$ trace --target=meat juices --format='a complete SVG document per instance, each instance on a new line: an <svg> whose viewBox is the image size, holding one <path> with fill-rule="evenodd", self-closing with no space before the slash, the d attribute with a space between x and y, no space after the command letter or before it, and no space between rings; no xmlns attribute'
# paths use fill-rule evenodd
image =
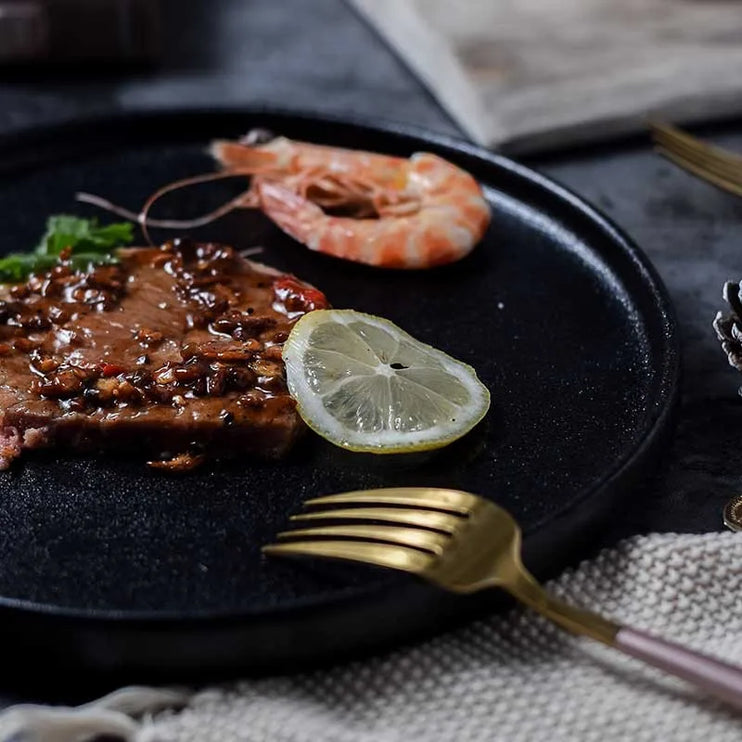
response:
<svg viewBox="0 0 742 742"><path fill-rule="evenodd" d="M4 288L0 310L0 468L6 468L21 450L52 446L83 451L114 450L141 451L151 457L172 460L158 466L182 472L212 453L279 457L288 450L304 426L287 391L281 349L294 322L308 311L329 306L320 292L297 279L245 260L229 246L176 241L159 248L132 248L119 251L120 264L99 266L86 273L75 272L64 262L45 274L33 277L25 284Z"/></svg>

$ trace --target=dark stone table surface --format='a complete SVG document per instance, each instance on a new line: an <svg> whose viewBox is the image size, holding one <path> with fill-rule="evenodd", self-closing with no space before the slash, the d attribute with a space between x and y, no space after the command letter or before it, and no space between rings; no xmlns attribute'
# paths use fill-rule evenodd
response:
<svg viewBox="0 0 742 742"><path fill-rule="evenodd" d="M157 69L131 72L51 71L0 73L0 133L100 112L191 105L249 104L367 116L416 124L443 133L462 136L449 117L385 44L339 0L196 0L187 3L163 0L165 25L169 33ZM638 138L581 150L521 158L528 164L557 179L601 208L631 235L654 261L675 303L683 344L684 380L676 433L660 470L615 522L607 540L631 533L657 531L707 531L720 529L723 503L741 487L742 461L738 448L742 435L742 402L736 393L742 378L726 363L710 324L720 306L723 281L742 278L742 202L685 175L652 153L648 140ZM728 124L702 132L742 151L742 125ZM6 701L19 698L7 687Z"/></svg>
<svg viewBox="0 0 742 742"><path fill-rule="evenodd" d="M720 294L724 281L742 279L742 252L739 233L742 225L742 201L702 183L662 160L652 150L648 140L642 139L546 157L531 156L526 161L594 203L626 230L650 257L665 282L676 310L682 345L683 378L682 395L675 435L660 473L647 486L613 533L668 531L702 532L722 529L721 513L725 502L740 490L742 463L738 451L742 425L742 402L737 393L742 378L726 361L711 325L717 311L725 307ZM730 125L698 131L723 145L742 149L742 125Z"/></svg>

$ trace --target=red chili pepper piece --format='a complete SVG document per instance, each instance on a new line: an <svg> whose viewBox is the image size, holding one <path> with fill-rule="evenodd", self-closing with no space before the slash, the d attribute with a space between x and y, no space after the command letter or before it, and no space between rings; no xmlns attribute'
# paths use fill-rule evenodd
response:
<svg viewBox="0 0 742 742"><path fill-rule="evenodd" d="M318 290L304 284L292 276L286 275L275 280L273 284L274 294L278 303L283 305L287 314L300 312L304 313L318 309L329 308L329 303L323 293Z"/></svg>
<svg viewBox="0 0 742 742"><path fill-rule="evenodd" d="M101 372L103 377L111 377L116 376L126 371L126 369L122 366L105 362L101 364Z"/></svg>

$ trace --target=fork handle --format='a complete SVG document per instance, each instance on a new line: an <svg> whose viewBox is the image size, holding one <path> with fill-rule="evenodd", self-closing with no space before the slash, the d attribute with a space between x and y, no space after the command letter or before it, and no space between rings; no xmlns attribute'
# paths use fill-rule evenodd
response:
<svg viewBox="0 0 742 742"><path fill-rule="evenodd" d="M739 708L742 708L742 668L733 665L633 628L622 627L615 636L613 645L616 649L694 684L712 694Z"/></svg>
<svg viewBox="0 0 742 742"><path fill-rule="evenodd" d="M742 667L733 665L641 631L615 623L593 612L566 603L550 594L528 573L520 566L519 571L513 580L503 585L512 595L569 632L590 637L691 683L738 708L742 708Z"/></svg>

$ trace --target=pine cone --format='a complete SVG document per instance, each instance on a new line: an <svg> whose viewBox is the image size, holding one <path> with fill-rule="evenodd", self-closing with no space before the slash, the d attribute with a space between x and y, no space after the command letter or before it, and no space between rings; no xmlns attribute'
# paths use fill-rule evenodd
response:
<svg viewBox="0 0 742 742"><path fill-rule="evenodd" d="M729 305L732 311L731 315L725 316L719 311L713 322L713 326L731 365L742 372L742 280L740 283L726 282L723 289L723 298Z"/></svg>

